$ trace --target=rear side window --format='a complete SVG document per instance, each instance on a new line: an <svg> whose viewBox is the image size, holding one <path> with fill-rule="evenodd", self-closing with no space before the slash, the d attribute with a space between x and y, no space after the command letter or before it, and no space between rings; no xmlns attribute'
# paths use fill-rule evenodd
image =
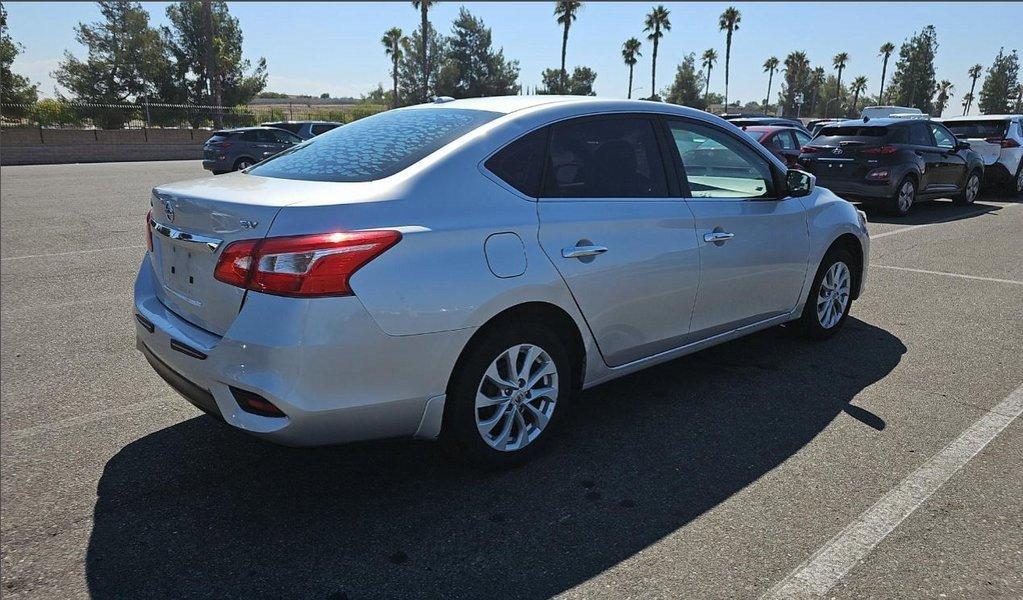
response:
<svg viewBox="0 0 1023 600"><path fill-rule="evenodd" d="M335 128L339 125L336 124L312 124L310 130L313 135L319 135Z"/></svg>
<svg viewBox="0 0 1023 600"><path fill-rule="evenodd" d="M546 152L548 128L542 128L518 139L505 147L486 161L485 167L494 174L523 194L534 198L539 196L544 156Z"/></svg>
<svg viewBox="0 0 1023 600"><path fill-rule="evenodd" d="M553 126L551 132L548 169L543 189L544 198L652 198L668 196L667 183L662 157L657 141L653 123L645 118L631 118L625 116L571 121Z"/></svg>
<svg viewBox="0 0 1023 600"><path fill-rule="evenodd" d="M228 132L214 132L210 138L209 138L208 142L212 143L216 143L224 141L230 138L231 134Z"/></svg>
<svg viewBox="0 0 1023 600"><path fill-rule="evenodd" d="M1007 133L1008 120L1001 121L997 120L979 120L977 121L957 121L945 122L944 124L957 138L964 139L977 139L995 137L1002 137Z"/></svg>
<svg viewBox="0 0 1023 600"><path fill-rule="evenodd" d="M488 122L500 117L501 113L477 110L429 107L392 110L364 118L311 139L308 143L297 146L261 163L248 172L252 175L301 180L343 182L366 182L394 175L451 142Z"/></svg>
<svg viewBox="0 0 1023 600"><path fill-rule="evenodd" d="M911 145L930 146L934 146L935 144L933 138L932 140L930 129L926 123L912 123L909 128L909 142Z"/></svg>

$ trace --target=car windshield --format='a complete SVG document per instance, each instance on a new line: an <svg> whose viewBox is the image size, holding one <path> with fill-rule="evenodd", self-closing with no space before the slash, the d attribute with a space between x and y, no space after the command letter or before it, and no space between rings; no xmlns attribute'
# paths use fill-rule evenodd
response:
<svg viewBox="0 0 1023 600"><path fill-rule="evenodd" d="M474 129L501 116L500 112L447 108L415 108L387 111L332 130L263 162L248 171L251 175L300 180L342 182L362 182L380 179L399 172Z"/></svg>
<svg viewBox="0 0 1023 600"><path fill-rule="evenodd" d="M976 139L994 137L1000 137L1005 135L1009 121L1007 120L979 120L975 121L952 121L942 123L959 138L970 139Z"/></svg>

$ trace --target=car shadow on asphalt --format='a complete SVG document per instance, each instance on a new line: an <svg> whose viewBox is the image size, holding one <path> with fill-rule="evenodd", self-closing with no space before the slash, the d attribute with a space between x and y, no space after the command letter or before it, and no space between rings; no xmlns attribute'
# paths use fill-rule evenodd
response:
<svg viewBox="0 0 1023 600"><path fill-rule="evenodd" d="M913 205L908 215L899 217L888 215L876 207L860 205L859 208L864 209L868 214L868 220L871 222L910 225L930 224L940 222L949 222L971 218L1001 210L1003 206L989 204L979 201L969 205L954 205L951 200L938 200L928 201ZM1010 202L1009 198L996 200Z"/></svg>
<svg viewBox="0 0 1023 600"><path fill-rule="evenodd" d="M826 342L809 343L778 327L584 391L549 451L529 464L507 472L483 472L444 458L433 443L394 441L316 449L292 449L274 446L236 431L210 417L197 417L150 434L126 446L106 464L99 484L86 565L89 590L94 598L163 597L323 598L438 597L545 598L579 585L685 526L791 457L845 411L864 425L864 436L884 435L884 419L850 403L856 394L893 371L907 348L891 333L850 317L843 332Z"/></svg>

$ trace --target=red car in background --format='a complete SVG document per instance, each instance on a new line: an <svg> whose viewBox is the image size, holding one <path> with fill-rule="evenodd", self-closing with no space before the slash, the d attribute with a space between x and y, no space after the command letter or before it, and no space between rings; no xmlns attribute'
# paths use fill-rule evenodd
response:
<svg viewBox="0 0 1023 600"><path fill-rule="evenodd" d="M746 126L742 128L745 133L765 147L780 159L789 167L798 167L797 160L800 154L800 149L809 143L812 138L804 131L795 127L777 126Z"/></svg>

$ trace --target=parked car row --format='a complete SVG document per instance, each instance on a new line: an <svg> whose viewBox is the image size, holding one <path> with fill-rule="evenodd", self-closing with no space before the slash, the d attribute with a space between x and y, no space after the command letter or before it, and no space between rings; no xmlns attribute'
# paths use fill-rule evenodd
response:
<svg viewBox="0 0 1023 600"><path fill-rule="evenodd" d="M246 127L214 131L203 147L203 168L215 174L220 174L245 169L263 160L290 148L297 144L338 127L341 123L322 121L267 122L257 127Z"/></svg>

